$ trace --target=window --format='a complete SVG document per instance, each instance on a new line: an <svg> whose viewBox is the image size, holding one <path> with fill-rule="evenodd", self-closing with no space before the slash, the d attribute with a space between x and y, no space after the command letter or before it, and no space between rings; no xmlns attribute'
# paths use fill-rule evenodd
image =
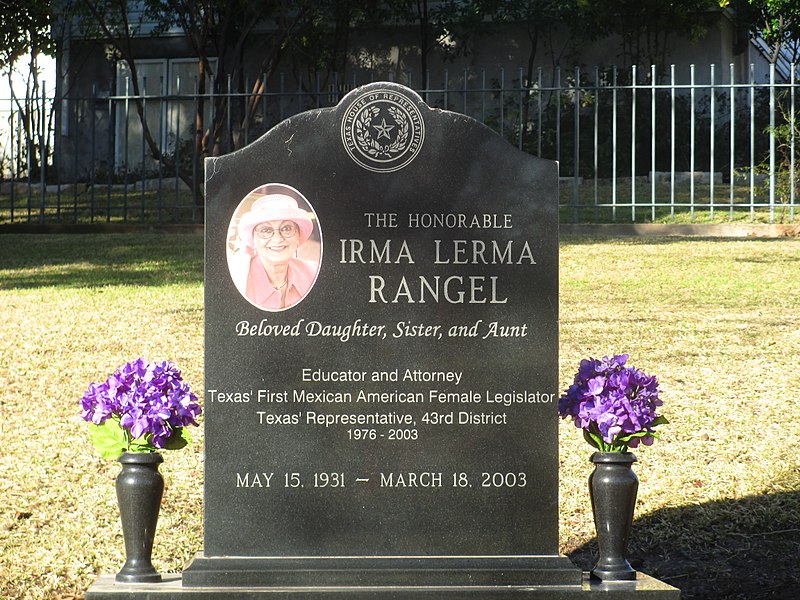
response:
<svg viewBox="0 0 800 600"><path fill-rule="evenodd" d="M137 105L137 100L141 100L144 119L151 136L161 152L182 162L181 153L192 152L196 113L201 101L203 105L204 127L210 127L212 108L210 98L211 78L207 79L206 91L203 97L198 95L197 74L197 59L193 58L137 60L138 97L127 62L121 61L117 63L117 92L113 99L116 117L115 164L118 172L135 172L145 175L158 170L158 163L154 159L144 135L144 129ZM211 59L212 70L216 69L216 59Z"/></svg>

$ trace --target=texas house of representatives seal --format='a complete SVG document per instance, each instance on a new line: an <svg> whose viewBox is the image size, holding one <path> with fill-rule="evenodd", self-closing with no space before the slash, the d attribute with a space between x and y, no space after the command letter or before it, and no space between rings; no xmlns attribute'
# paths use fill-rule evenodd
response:
<svg viewBox="0 0 800 600"><path fill-rule="evenodd" d="M424 122L415 101L398 91L387 89L373 89L356 98L347 109L342 120L341 133L344 146L351 158L362 167L373 172L394 172L408 165L420 151L424 140Z"/></svg>

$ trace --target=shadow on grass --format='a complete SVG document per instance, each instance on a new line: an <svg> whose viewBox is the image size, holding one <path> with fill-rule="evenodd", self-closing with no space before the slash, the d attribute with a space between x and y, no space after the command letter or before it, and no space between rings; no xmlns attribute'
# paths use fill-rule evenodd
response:
<svg viewBox="0 0 800 600"><path fill-rule="evenodd" d="M679 243L716 243L721 244L725 243L744 242L751 244L768 244L797 242L797 237L782 237L778 238L762 237L718 237L687 235L631 235L619 236L607 235L602 233L595 234L561 234L559 238L561 245L579 246L613 242L622 245L669 245Z"/></svg>
<svg viewBox="0 0 800 600"><path fill-rule="evenodd" d="M736 600L794 599L800 597L800 523L797 518L800 508L800 491L791 491L661 510L635 520L629 550L629 560L634 567L680 589L684 599L703 599ZM596 540L592 540L568 555L574 562L586 571L593 566L597 555Z"/></svg>
<svg viewBox="0 0 800 600"><path fill-rule="evenodd" d="M203 236L182 234L174 235L137 233L133 234L75 234L53 235L19 234L0 235L0 289L51 287L75 288L120 285L155 286L186 283L190 284L201 283L203 279Z"/></svg>

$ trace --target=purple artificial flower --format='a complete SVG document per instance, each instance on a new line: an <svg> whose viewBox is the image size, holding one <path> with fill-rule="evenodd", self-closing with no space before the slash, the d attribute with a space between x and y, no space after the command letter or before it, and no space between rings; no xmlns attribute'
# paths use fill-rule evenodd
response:
<svg viewBox="0 0 800 600"><path fill-rule="evenodd" d="M81 400L83 410L82 417L86 420L95 424L101 424L112 414L115 408L115 404L109 392L109 388L108 381L102 384L92 383Z"/></svg>
<svg viewBox="0 0 800 600"><path fill-rule="evenodd" d="M131 440L143 440L145 447L151 446L156 449L163 449L176 430L191 425L198 425L197 418L202 411L196 397L182 379L180 370L171 362L150 363L143 357L122 366L103 383L92 383L84 394L81 400L83 419L96 425L101 425L110 418L119 419L119 425L128 432Z"/></svg>
<svg viewBox="0 0 800 600"><path fill-rule="evenodd" d="M654 427L668 422L665 418L657 414L657 408L662 405L659 395L657 379L627 365L628 354L609 357L582 360L573 382L559 399L559 412L562 417L571 419L577 427L585 431L592 444L602 450L625 451L630 447L637 447L641 443L652 445L655 435Z"/></svg>

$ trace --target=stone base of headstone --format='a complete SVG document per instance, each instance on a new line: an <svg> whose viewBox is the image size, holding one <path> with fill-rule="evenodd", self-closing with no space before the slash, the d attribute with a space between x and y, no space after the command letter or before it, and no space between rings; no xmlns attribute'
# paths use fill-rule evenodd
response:
<svg viewBox="0 0 800 600"><path fill-rule="evenodd" d="M175 598L181 600L248 600L253 599L276 600L280 598L299 600L431 600L467 598L471 600L562 600L678 600L681 594L679 590L649 576L638 573L636 581L607 583L591 580L588 573L584 573L582 583L575 585L507 586L392 586L352 587L305 587L247 588L215 587L189 588L182 585L181 575L164 575L161 584L117 584L113 575L102 575L88 590L85 600L165 600Z"/></svg>
<svg viewBox="0 0 800 600"><path fill-rule="evenodd" d="M351 557L285 558L205 557L199 554L183 572L183 586L188 587L238 586L245 587L312 587L316 586L365 587L406 585L421 586L563 585L581 584L581 573L566 556L506 557Z"/></svg>
<svg viewBox="0 0 800 600"><path fill-rule="evenodd" d="M248 559L204 560L200 556L184 574L164 574L162 582L153 584L119 584L112 575L102 575L88 590L85 600L212 600L255 599L276 600L283 597L298 600L430 600L448 599L493 600L497 599L536 600L677 600L681 597L679 590L640 572L634 581L604 583L579 570L563 557L542 557L543 562L532 570L525 568L524 561L512 560L504 572L475 559L471 569L465 564L433 564L414 569L411 563L416 559L397 559L370 569L351 570L338 558L327 564L302 564L302 560L280 559L267 570L262 570L264 559ZM248 565L241 562L255 561Z"/></svg>

